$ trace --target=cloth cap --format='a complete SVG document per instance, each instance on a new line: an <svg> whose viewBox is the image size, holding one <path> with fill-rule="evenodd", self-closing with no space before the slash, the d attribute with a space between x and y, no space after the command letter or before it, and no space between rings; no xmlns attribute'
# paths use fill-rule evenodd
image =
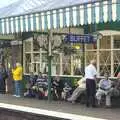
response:
<svg viewBox="0 0 120 120"><path fill-rule="evenodd" d="M20 63L16 63L17 68L18 66L22 66L21 65Z"/></svg>

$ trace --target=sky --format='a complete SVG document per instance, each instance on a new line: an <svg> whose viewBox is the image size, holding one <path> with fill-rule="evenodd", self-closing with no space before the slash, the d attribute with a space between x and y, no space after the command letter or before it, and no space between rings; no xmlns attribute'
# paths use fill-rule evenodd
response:
<svg viewBox="0 0 120 120"><path fill-rule="evenodd" d="M14 2L19 1L17 0L0 0L0 8L2 8Z"/></svg>

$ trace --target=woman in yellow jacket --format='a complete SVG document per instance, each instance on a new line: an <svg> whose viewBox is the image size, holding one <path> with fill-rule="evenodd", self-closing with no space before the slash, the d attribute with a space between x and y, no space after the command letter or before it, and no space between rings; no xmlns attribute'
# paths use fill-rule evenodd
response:
<svg viewBox="0 0 120 120"><path fill-rule="evenodd" d="M21 93L21 87L22 73L22 67L20 63L16 63L16 68L14 69L12 69L12 73L15 85L15 95L13 96L20 97Z"/></svg>

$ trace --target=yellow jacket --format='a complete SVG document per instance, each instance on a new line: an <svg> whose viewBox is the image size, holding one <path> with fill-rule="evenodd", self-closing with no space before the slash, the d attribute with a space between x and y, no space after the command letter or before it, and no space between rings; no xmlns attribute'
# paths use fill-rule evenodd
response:
<svg viewBox="0 0 120 120"><path fill-rule="evenodd" d="M13 78L15 81L22 80L22 68L23 67L19 66L14 69L12 69Z"/></svg>

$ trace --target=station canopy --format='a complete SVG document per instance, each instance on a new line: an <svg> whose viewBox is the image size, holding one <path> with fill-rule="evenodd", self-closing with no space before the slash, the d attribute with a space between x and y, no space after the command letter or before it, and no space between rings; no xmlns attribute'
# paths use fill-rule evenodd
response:
<svg viewBox="0 0 120 120"><path fill-rule="evenodd" d="M21 32L38 31L46 31L49 29L54 29L67 27L72 26L80 26L90 24L104 23L114 21L120 20L120 0L19 0L11 4L6 7L0 9L0 34L9 34Z"/></svg>

